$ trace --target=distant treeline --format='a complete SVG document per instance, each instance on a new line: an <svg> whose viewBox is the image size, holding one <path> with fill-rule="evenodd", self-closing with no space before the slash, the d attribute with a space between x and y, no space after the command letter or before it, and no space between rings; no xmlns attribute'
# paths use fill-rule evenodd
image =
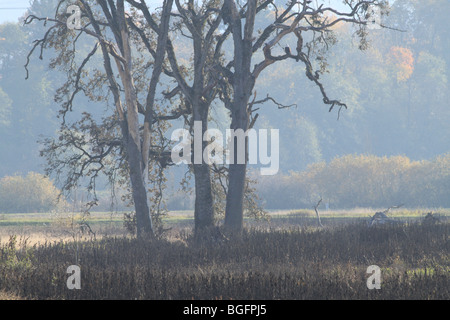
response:
<svg viewBox="0 0 450 320"><path fill-rule="evenodd" d="M41 174L33 172L30 172L25 176L16 175L12 176L6 176L0 179L0 213L21 213L44 212L49 212L58 208L58 198L59 190L54 186L52 181L47 177Z"/></svg>
<svg viewBox="0 0 450 320"><path fill-rule="evenodd" d="M257 192L265 209L291 209L310 208L322 199L321 210L328 204L330 209L340 209L360 207L385 208L395 205L403 204L407 207L439 207L450 208L450 153L431 160L413 161L405 156L379 157L372 155L348 155L336 158L328 163L321 162L310 165L305 171L258 177ZM59 191L47 177L36 173L30 173L26 176L7 176L0 179L0 213L17 212L47 212L60 209L56 200ZM193 210L193 200L191 196L181 191L171 191L166 200L168 210ZM99 193L99 206L92 210L107 211L111 209L111 199L107 191ZM131 210L117 198L115 210Z"/></svg>
<svg viewBox="0 0 450 320"><path fill-rule="evenodd" d="M408 207L450 207L450 153L428 161L412 161L407 157L403 156L381 157L370 155L348 155L334 159L328 163L322 162L311 165L304 172L291 172L290 174L267 177L263 177L258 185L259 194L265 203L265 207L271 209L310 208L322 198L322 203L332 209L358 207L367 207L380 208L403 204Z"/></svg>

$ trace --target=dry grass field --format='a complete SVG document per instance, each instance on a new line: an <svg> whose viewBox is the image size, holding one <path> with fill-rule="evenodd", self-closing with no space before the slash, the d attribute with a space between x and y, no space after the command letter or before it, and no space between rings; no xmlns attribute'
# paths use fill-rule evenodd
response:
<svg viewBox="0 0 450 320"><path fill-rule="evenodd" d="M92 232L81 229L81 217L50 218L44 215L24 216L4 216L0 223L0 299L124 299L177 300L200 299L240 300L257 299L269 300L314 299L405 299L446 300L450 299L450 257L448 212L440 210L441 222L431 225L422 223L425 210L395 211L390 216L399 223L368 228L367 220L372 210L355 210L348 212L321 212L322 227L318 227L315 213L307 210L271 212L270 221L247 221L247 228L242 237L235 239L220 237L207 242L200 242L192 237L192 216L190 212L179 212L171 215L164 221L168 230L159 240L147 241L136 240L125 232L119 214L94 213L86 220ZM382 285L380 290L368 290L366 282L368 275L366 271L371 264L381 267ZM81 290L69 290L66 285L69 265L78 265L81 270Z"/></svg>

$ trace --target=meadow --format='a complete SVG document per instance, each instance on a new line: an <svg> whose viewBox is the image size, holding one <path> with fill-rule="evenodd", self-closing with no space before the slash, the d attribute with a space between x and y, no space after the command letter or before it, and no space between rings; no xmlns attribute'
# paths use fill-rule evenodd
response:
<svg viewBox="0 0 450 320"><path fill-rule="evenodd" d="M367 217L375 212L371 209L356 209L349 211L331 211L321 212L322 227L318 227L314 210L270 211L270 220L247 220L245 232L240 238L217 237L215 241L200 242L192 237L193 216L191 212L172 212L165 219L166 233L157 240L147 241L136 239L125 232L121 213L92 213L88 218L75 215L62 216L47 214L7 214L0 216L0 299L89 299L218 300L353 299L363 300L382 299L407 299L446 300L450 298L449 211L444 209L438 210L441 222L433 224L422 223L426 210L396 210L389 215L399 223L367 228ZM67 267L78 264L81 271L81 290L70 290L67 286ZM367 289L367 267L375 264L381 268L381 289ZM92 232L79 229L80 222L87 222Z"/></svg>

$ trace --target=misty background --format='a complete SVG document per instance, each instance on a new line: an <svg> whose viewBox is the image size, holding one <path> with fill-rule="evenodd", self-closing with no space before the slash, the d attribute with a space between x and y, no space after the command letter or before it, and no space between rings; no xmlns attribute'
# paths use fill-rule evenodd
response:
<svg viewBox="0 0 450 320"><path fill-rule="evenodd" d="M263 177L253 174L260 200L268 209L310 208L320 197L332 208L365 207L386 207L403 203L409 206L436 207L450 207L450 90L448 80L450 68L450 26L448 20L450 1L404 1L398 0L393 5L389 17L383 17L383 24L397 29L371 30L369 48L361 52L350 28L341 24L334 28L338 42L331 47L327 55L328 72L321 76L329 97L347 103L348 109L329 113L317 87L306 78L302 66L291 61L275 64L262 73L256 85L257 98L264 98L268 94L281 104L294 106L279 110L275 104L268 102L261 106L255 128L280 129L280 170L277 175ZM43 173L43 159L38 155L41 147L37 140L55 135L59 127L58 111L60 106L52 99L65 74L47 68L52 54L46 53L41 61L36 54L31 57L30 78L26 80L25 62L33 41L42 37L44 29L24 27L21 21L29 1L0 1L0 179L7 176L25 175L29 172ZM169 209L192 209L193 197L179 190L179 182L187 169L184 165L170 168L167 175L169 191L166 201ZM32 10L43 16L53 14L53 1L34 1ZM77 100L78 111L87 110L95 114L103 110L80 96ZM218 118L226 116L223 106L218 105L211 113ZM105 204L109 196L105 179L105 185L98 184L99 191L105 190Z"/></svg>

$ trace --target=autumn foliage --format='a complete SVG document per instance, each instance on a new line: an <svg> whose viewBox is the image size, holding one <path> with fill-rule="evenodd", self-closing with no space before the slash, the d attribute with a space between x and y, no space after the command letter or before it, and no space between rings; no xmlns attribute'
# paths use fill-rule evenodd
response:
<svg viewBox="0 0 450 320"><path fill-rule="evenodd" d="M403 47L393 46L390 50L387 57L387 63L392 66L396 75L398 82L403 82L409 79L413 73L414 69L414 59L413 54L411 50Z"/></svg>
<svg viewBox="0 0 450 320"><path fill-rule="evenodd" d="M263 178L259 185L260 197L264 199L268 208L278 209L309 208L321 198L333 208L373 207L378 208L401 204L408 206L431 207L450 207L448 192L450 185L450 155L448 154L428 161L413 161L405 156L379 157L372 155L348 155L336 158L328 163L322 162L311 165L304 172L293 172L288 175Z"/></svg>

